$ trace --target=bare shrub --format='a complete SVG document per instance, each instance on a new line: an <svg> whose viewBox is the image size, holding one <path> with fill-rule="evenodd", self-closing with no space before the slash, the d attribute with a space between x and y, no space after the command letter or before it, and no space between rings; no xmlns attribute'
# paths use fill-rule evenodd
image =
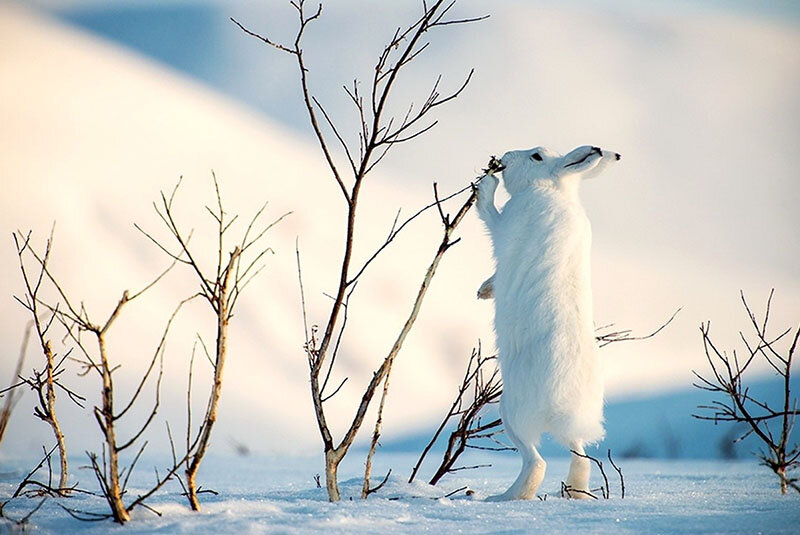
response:
<svg viewBox="0 0 800 535"><path fill-rule="evenodd" d="M496 418L485 424L481 422L481 414L485 407L497 403L502 392L502 384L497 367L489 368L488 363L496 360L496 356L482 357L480 342L477 348L472 351L462 382L458 389L456 397L446 415L423 450L409 477L409 484L414 480L426 456L439 438L451 419L458 417L455 429L450 433L442 461L429 481L430 485L436 485L441 478L450 473L466 469L476 468L479 466L455 467L456 461L467 448L498 451L513 450L514 448L498 441L496 437L503 432L500 419ZM473 442L481 439L490 439L495 445L478 445Z"/></svg>
<svg viewBox="0 0 800 535"><path fill-rule="evenodd" d="M745 349L743 357L735 349L730 353L719 349L712 341L710 335L710 321L700 325L706 359L712 375L700 375L697 371L693 372L699 381L693 386L719 395L721 399L716 399L709 405L698 406L702 413L693 415L697 419L719 422L731 422L735 425L744 424L745 431L734 441L739 441L751 435L756 436L763 448L759 454L762 463L769 468L779 477L781 493L786 494L788 487L800 492L800 478L791 475L791 471L797 469L800 464L800 443L790 443L795 418L799 414L797 397L792 397L790 385L793 358L800 338L800 326L795 330L788 328L775 335L768 334L770 310L774 292L773 288L767 300L763 319L759 321L741 291L740 296L756 338L750 339L740 330L739 335ZM780 407L774 408L752 394L744 379L744 375L754 362L763 359L776 372L782 384L782 401ZM781 350L778 345L788 340L788 346ZM777 432L769 425L777 423Z"/></svg>
<svg viewBox="0 0 800 535"><path fill-rule="evenodd" d="M194 438L192 440L191 405L191 363L187 396L188 411L186 443L186 455L188 459L185 472L185 493L193 510L200 511L198 496L200 491L196 481L198 471L209 447L213 429L218 417L218 408L222 393L223 375L228 350L228 328L237 302L243 290L264 267L260 262L272 249L260 246L267 231L289 214L285 214L269 224L260 224L266 208L266 203L257 211L233 246L229 245L228 234L239 215L231 216L224 208L217 177L212 173L215 192L216 207L204 207L215 222L215 240L217 244L216 263L210 270L202 265L196 250L189 245L191 234L180 229L175 217L173 204L180 185L180 180L168 197L163 191L159 202L153 203L154 209L168 231L169 243L158 239L137 225L138 229L172 260L186 267L196 276L200 290L194 297L199 297L209 304L215 317L216 331L213 357L200 337L201 346L208 360L213 366L213 381L209 393L206 411Z"/></svg>
<svg viewBox="0 0 800 535"><path fill-rule="evenodd" d="M130 510L141 505L147 507L143 502L171 479L180 466L178 460L161 476L156 469L156 481L150 489L132 500L126 505L123 501L131 473L147 445L147 441L139 446L141 436L154 420L160 405L160 387L166 338L173 320L187 300L180 303L171 315L147 368L129 400L120 408L115 402L115 389L114 374L121 368L112 358L107 342L109 332L119 318L126 305L140 296L154 285L170 270L171 266L140 291L135 293L124 291L116 305L102 322L95 322L82 302L79 306L69 297L48 266L52 242L51 238L43 255L38 254L30 245L29 234L23 242L18 232L18 252L30 254L40 269L36 284L29 291L27 305L36 310L40 306L52 315L46 326L38 327L46 356L54 357L48 350L45 336L53 321L57 320L80 355L72 358L83 366L83 375L96 374L101 383L101 406L93 406L93 413L104 440L101 456L87 451L90 467L97 480L110 512L104 513L77 511L61 505L71 514L84 520L112 518L120 524L130 520ZM157 366L158 368L153 405L136 432L126 439L118 439L117 430L119 422L137 402ZM38 288L44 281L50 285L57 296L57 302L50 302L38 296ZM119 454L135 446L139 447L129 466L120 469ZM45 388L53 388L60 370L57 364L51 364L52 385L44 379ZM46 407L40 409L42 419L48 419L49 402L45 396ZM94 340L95 344L89 344L85 335ZM34 312L34 323L40 316Z"/></svg>

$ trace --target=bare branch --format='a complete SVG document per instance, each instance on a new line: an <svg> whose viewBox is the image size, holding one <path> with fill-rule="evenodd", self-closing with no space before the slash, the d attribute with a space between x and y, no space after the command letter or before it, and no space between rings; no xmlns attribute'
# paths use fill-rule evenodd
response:
<svg viewBox="0 0 800 535"><path fill-rule="evenodd" d="M17 388L25 383L25 381L17 382L16 378L20 377L25 358L28 343L33 324L31 321L26 328L24 333L19 355L10 386L4 390L0 391L0 396L5 394L6 398L0 411L0 442L1 444L14 409L19 399L20 394Z"/></svg>
<svg viewBox="0 0 800 535"><path fill-rule="evenodd" d="M472 189L470 184L449 195L439 200L435 200L419 209L419 210L403 221L403 223L397 226L397 218L395 218L392 229L386 239L364 263L347 283L348 286L356 283L366 270L369 265L381 254L408 225L428 210L435 207L439 207L444 203L460 195L466 191Z"/></svg>
<svg viewBox="0 0 800 535"><path fill-rule="evenodd" d="M276 43L267 38L248 29L238 22L238 21L231 17L230 20L235 24L243 31L247 34L258 39L267 44L279 50L293 55L297 55L297 51L287 47L287 46Z"/></svg>
<svg viewBox="0 0 800 535"><path fill-rule="evenodd" d="M596 340L599 344L599 347L603 347L612 343L637 340L645 340L654 337L671 324L671 323L682 309L681 306L663 323L656 329L647 335L641 336L631 336L631 330L624 330L598 334L596 336ZM612 324L609 325L600 327L595 331L597 332L614 326Z"/></svg>

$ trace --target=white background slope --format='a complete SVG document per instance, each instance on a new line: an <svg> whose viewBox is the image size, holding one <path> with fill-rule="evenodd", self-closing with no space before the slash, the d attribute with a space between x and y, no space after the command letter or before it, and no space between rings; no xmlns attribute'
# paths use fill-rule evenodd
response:
<svg viewBox="0 0 800 535"><path fill-rule="evenodd" d="M321 323L329 305L322 292L332 292L334 271L340 256L338 229L330 223L342 215L342 205L312 147L193 85L58 26L43 23L14 8L5 8L3 67L13 74L2 90L4 132L2 173L8 194L1 224L5 230L32 228L41 246L53 220L58 221L52 267L77 300L83 299L94 318L109 313L124 289L141 287L169 262L132 227L134 220L149 229L160 229L149 203L185 175L184 197L179 196L186 230L197 227L193 243L203 245L202 231L214 231L202 205L213 201L211 169L218 173L227 204L247 218L265 200L270 201L267 219L294 210L265 240L277 253L267 259L267 270L248 290L233 324L219 436L241 440L257 449L295 451L313 444L314 424L307 393L294 249L296 236L300 236L311 321ZM444 288L434 288L420 321L428 325L408 339L408 364L400 363L394 380L400 391L414 390L421 402L401 406L407 422L419 421L448 395L441 386L450 373L445 355L460 359L478 336L481 323L488 332L488 311L469 315L480 306L473 297L474 284L488 269L488 258L465 269L463 252L443 272ZM429 214L400 241L393 261L378 260L375 278L362 284L352 303L362 309L350 317L359 334L344 343L341 375L351 375L353 387L342 392L341 404L347 417L365 379L392 342L410 307L413 294L438 244L435 213ZM110 345L124 365L120 382L132 386L134 370L142 369L174 304L197 287L190 277L173 273L165 284L130 307ZM397 208L413 209L433 198L426 188L396 192L377 176L366 188L362 232L366 244L355 252L361 260L386 236ZM167 389L173 417L182 414L181 404L193 335L204 324L210 334L208 311L196 304L173 337L167 360ZM43 428L27 417L28 403L21 407L8 438L10 451L31 451L41 440ZM8 355L14 355L26 319L20 307L8 297L3 302ZM20 292L16 261L10 246L1 263L8 294ZM97 386L70 373L66 382L87 393ZM77 451L95 442L87 433L74 436ZM214 260L214 244L205 239L207 261ZM52 35L70 46L50 48ZM205 389L201 375L194 390L200 396ZM464 302L454 307L453 296ZM64 427L73 428L71 415Z"/></svg>
<svg viewBox="0 0 800 535"><path fill-rule="evenodd" d="M796 95L800 84L800 33L794 24L711 11L647 11L613 1L600 9L577 3L561 8L510 2L497 5L491 19L479 26L448 32L422 60L408 89L423 90L441 69L451 87L472 64L478 73L467 93L441 113L441 124L428 137L386 161L395 173L376 176L366 193L377 204L361 218L370 243L380 243L398 206L407 212L429 200L429 181L434 177L450 190L465 184L492 153L544 143L563 152L581 143L601 144L624 153L621 165L584 187L584 198L595 229L594 270L597 320L646 331L681 305L685 308L670 330L649 343L605 348L610 396L689 384L691 368L703 368L696 325L709 317L730 345L746 319L739 311L736 292L742 287L758 304L772 285L778 289L773 318L777 328L792 325L800 301L794 211L800 196L793 152L798 140ZM166 261L131 225L159 228L148 204L184 174L186 228L201 227L203 202L211 202L210 169L220 176L228 205L245 216L269 199L269 216L296 211L267 238L276 251L262 277L249 290L232 328L232 351L217 443L235 439L262 451L295 451L316 445L303 360L294 256L294 237L300 237L313 320L322 324L339 250L332 225L342 208L313 143L184 79L108 45L4 4L0 35L0 175L3 186L1 231L34 228L40 244L54 219L58 222L53 265L97 318L107 313L122 290L143 285ZM491 306L473 300L475 288L491 271L488 244L473 217L461 229L466 239L448 256L396 371L389 408L390 434L424 425L445 403L471 346L479 336L489 346ZM352 333L342 357L342 374L352 377L339 400L338 423L345 422L364 381L395 336L433 249L435 214L428 215L376 268L375 278L358 290ZM300 129L299 105L271 96L293 94L292 63L225 25L219 45L239 58L229 67L270 106L290 108L288 122ZM317 32L309 34L308 50L359 50L382 40L376 29L389 26L397 7L366 13L353 3L332 3ZM127 368L141 367L145 357L134 341L144 340L148 353L174 302L192 289L172 280L130 310L130 317L113 342ZM208 311L197 305L175 333L167 363L168 415L178 423L192 335L208 319ZM319 85L348 81L351 64L368 73L371 53L315 55ZM3 451L19 454L34 450L47 436L43 427L29 418L27 401L15 417ZM260 31L289 32L290 11L268 6L269 14L241 3L234 14ZM26 316L9 297L1 302L5 354L14 356ZM10 239L0 264L5 295L21 291ZM94 435L74 435L75 451L97 444ZM339 117L345 115L344 101L320 92ZM69 383L90 392L90 381L69 376ZM71 410L67 421L94 423ZM349 21L354 31L339 33L337 21ZM472 1L461 11L482 12L483 6ZM10 373L13 358L3 358L3 369Z"/></svg>

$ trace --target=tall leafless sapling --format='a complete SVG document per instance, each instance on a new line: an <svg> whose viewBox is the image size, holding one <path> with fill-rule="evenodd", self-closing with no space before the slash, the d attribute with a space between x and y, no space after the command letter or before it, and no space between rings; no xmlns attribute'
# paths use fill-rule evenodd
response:
<svg viewBox="0 0 800 535"><path fill-rule="evenodd" d="M290 2L299 16L299 26L293 44L284 45L249 30L233 20L242 30L267 44L293 57L297 64L301 93L312 128L333 179L338 186L347 209L343 238L343 255L338 271L338 286L333 294L332 305L319 337L317 329L306 324L305 350L310 373L311 395L325 456L326 487L330 501L340 500L337 473L338 467L354 441L377 389L384 383L383 393L389 389L385 382L394 361L415 321L427 289L443 255L453 243L449 238L474 201L474 193L460 207L452 219L445 215L438 198L427 208L439 207L444 229L443 238L425 275L411 311L396 340L382 361L365 390L352 421L341 440L335 440L328 425L324 403L341 388L341 384L330 393L326 391L346 324L347 303L359 280L374 259L386 248L413 217L398 226L396 221L385 243L360 266L354 264L353 253L357 237L356 225L361 190L367 176L392 148L420 136L435 126L437 121L428 121L429 112L458 97L469 82L472 72L455 92L445 95L439 93L440 76L420 107L409 105L404 116L392 117L387 111L396 82L409 64L428 47L427 32L447 26L473 22L486 17L454 19L447 18L457 1L422 2L422 11L417 19L404 28L398 28L378 57L368 95L361 95L358 81L343 89L354 105L360 125L357 149L349 144L331 116L309 89L309 69L305 61L302 40L308 25L321 17L322 4L311 13L307 11L304 0ZM329 142L331 134L339 145L341 157L346 160L346 168L336 163L337 158ZM374 451L372 446L368 457L363 496L370 494L369 469ZM379 423L372 437L381 434ZM320 124L321 120L325 121L326 132Z"/></svg>
<svg viewBox="0 0 800 535"><path fill-rule="evenodd" d="M795 330L788 328L775 335L768 334L771 304L774 292L773 288L768 297L763 318L759 321L741 291L740 296L756 338L748 339L743 332L738 332L746 351L742 356L735 350L730 353L719 349L712 341L710 335L710 321L700 325L706 359L709 364L711 375L701 375L695 371L695 375L699 381L693 386L722 396L707 405L698 406L704 412L692 416L698 419L739 424L744 424L746 429L737 441L753 435L758 438L763 448L759 454L761 461L779 477L781 492L786 494L788 487L800 492L800 478L790 475L800 464L800 442L791 444L792 432L795 419L800 412L797 397L792 397L790 382L794 355L800 339L800 326ZM755 396L744 380L744 375L754 362L763 359L780 378L783 393L780 407L771 407L769 403ZM781 350L778 344L788 340L787 348ZM778 430L769 426L777 423Z"/></svg>
<svg viewBox="0 0 800 535"><path fill-rule="evenodd" d="M258 210L247 226L240 240L226 253L228 233L238 216L229 217L223 206L219 185L216 176L212 174L217 204L214 209L206 206L207 211L215 221L215 235L217 246L215 265L210 271L203 266L196 249L190 246L191 233L187 234L179 228L174 212L173 205L180 184L180 180L168 197L162 192L160 202L153 205L157 214L167 228L170 244L157 239L137 226L152 241L175 262L185 265L199 279L199 295L209 304L215 316L216 332L213 358L208 352L201 338L201 345L213 367L213 381L209 394L206 411L195 438L191 440L191 382L189 388L186 448L188 460L185 472L187 497L193 510L199 512L197 474L209 446L214 425L217 420L218 408L222 392L223 377L228 345L228 328L236 304L244 288L264 267L259 263L271 249L259 245L269 229L279 222L286 214L271 223L259 227L261 218L266 208L266 203Z"/></svg>
<svg viewBox="0 0 800 535"><path fill-rule="evenodd" d="M76 511L62 505L64 509L79 518L86 520L112 518L120 524L129 521L131 509L141 505L147 507L144 502L170 479L183 463L176 459L162 476L156 471L156 480L152 487L125 505L124 501L128 481L135 466L147 445L147 441L140 445L129 466L120 469L120 454L139 443L140 438L154 420L160 405L160 386L162 375L165 346L171 323L188 299L179 304L170 317L146 370L139 381L134 392L120 410L115 401L115 374L122 368L112 358L108 343L108 335L126 305L140 296L158 282L172 267L168 268L143 289L137 293L124 292L114 308L102 322L94 322L82 302L79 306L70 298L48 266L51 241L44 255L37 254L26 239L25 250L37 263L41 271L41 279L49 283L55 291L57 302L52 302L38 297L35 302L54 316L66 331L66 338L70 340L80 355L73 358L84 367L83 375L97 374L101 382L101 405L93 407L93 413L103 436L102 456L87 452L93 472L99 484L101 492L109 507L110 513L100 513ZM127 439L118 439L117 428L119 422L137 402L157 364L158 368L153 405L140 427ZM94 344L88 344L86 335L94 339Z"/></svg>

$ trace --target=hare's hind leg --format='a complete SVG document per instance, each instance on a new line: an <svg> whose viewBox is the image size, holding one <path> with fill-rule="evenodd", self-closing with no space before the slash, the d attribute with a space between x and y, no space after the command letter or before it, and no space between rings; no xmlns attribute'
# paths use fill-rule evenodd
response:
<svg viewBox="0 0 800 535"><path fill-rule="evenodd" d="M580 499L591 498L589 494L590 460L579 455L585 455L585 453L582 441L570 441L570 448L573 452L566 484L570 498Z"/></svg>
<svg viewBox="0 0 800 535"><path fill-rule="evenodd" d="M514 483L504 493L488 497L485 501L529 500L536 497L536 493L544 477L546 469L546 463L532 444L521 441L506 425L506 433L512 441L522 456L522 467L520 473Z"/></svg>

